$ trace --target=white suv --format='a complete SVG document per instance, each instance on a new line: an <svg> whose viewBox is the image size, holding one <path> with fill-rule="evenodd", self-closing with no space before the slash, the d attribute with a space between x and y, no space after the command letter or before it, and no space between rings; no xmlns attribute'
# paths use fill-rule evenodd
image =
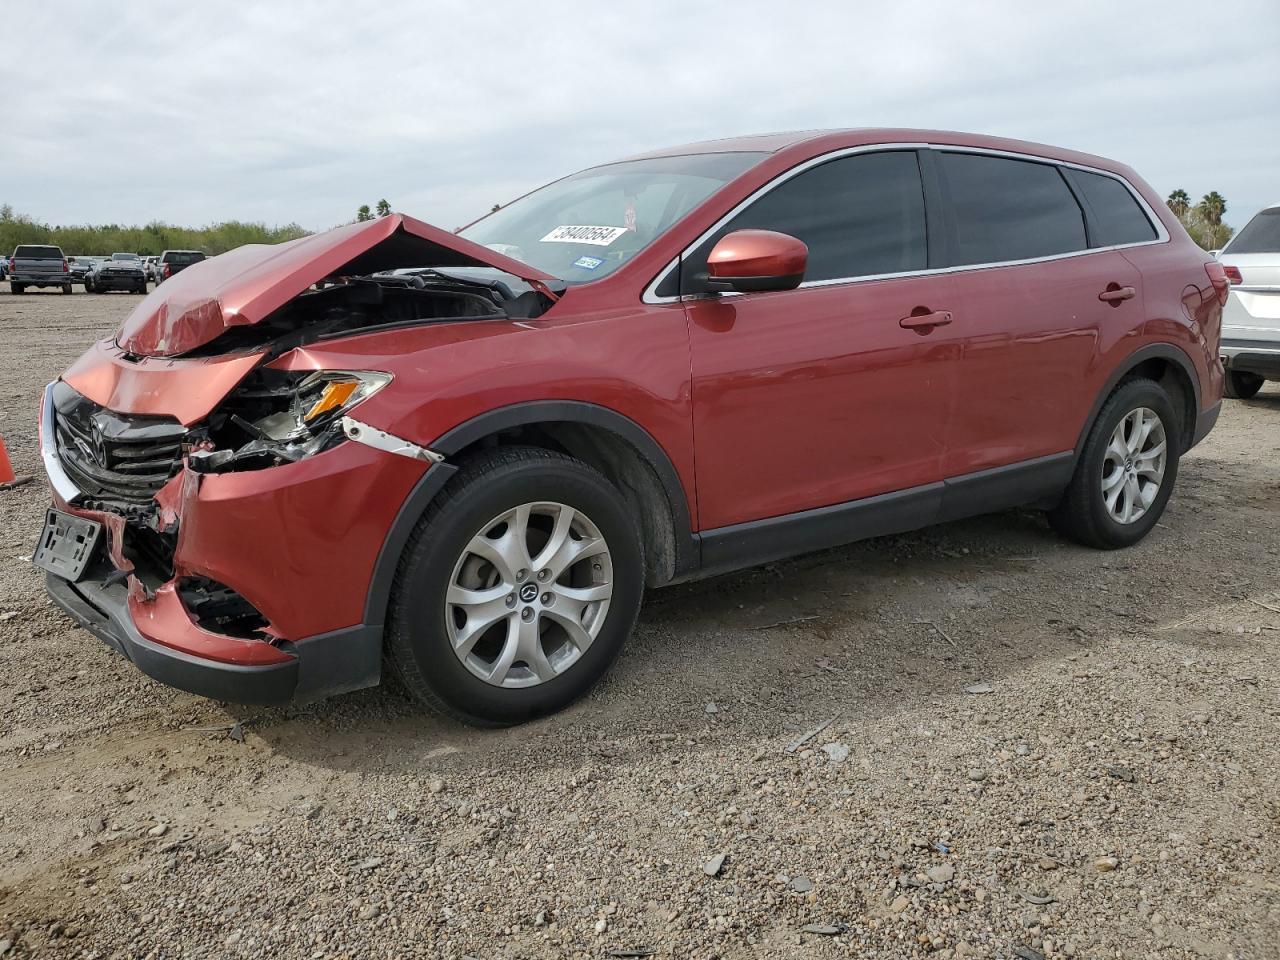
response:
<svg viewBox="0 0 1280 960"><path fill-rule="evenodd" d="M1218 256L1232 285L1229 300L1224 310L1220 353L1227 372L1225 388L1226 397L1245 399L1255 396L1266 380L1280 380L1280 202L1261 210L1223 249Z"/></svg>

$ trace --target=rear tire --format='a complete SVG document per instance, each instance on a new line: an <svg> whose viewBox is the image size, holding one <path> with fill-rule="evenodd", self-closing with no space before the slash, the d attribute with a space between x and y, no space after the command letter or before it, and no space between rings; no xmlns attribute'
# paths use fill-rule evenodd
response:
<svg viewBox="0 0 1280 960"><path fill-rule="evenodd" d="M70 294L73 292L72 285L69 283L62 286L61 291L64 294Z"/></svg>
<svg viewBox="0 0 1280 960"><path fill-rule="evenodd" d="M387 650L391 668L415 698L454 719L480 727L512 725L558 711L590 691L616 658L635 623L643 594L644 568L638 525L618 490L599 472L572 457L537 448L504 446L470 461L449 483L419 521L400 560L388 612Z"/></svg>
<svg viewBox="0 0 1280 960"><path fill-rule="evenodd" d="M1224 393L1227 398L1245 400L1253 397L1260 391L1266 379L1258 375L1240 371L1232 371L1228 370L1225 377L1224 388Z"/></svg>
<svg viewBox="0 0 1280 960"><path fill-rule="evenodd" d="M25 292L25 286L18 283L11 283L11 294L20 295Z"/></svg>
<svg viewBox="0 0 1280 960"><path fill-rule="evenodd" d="M1181 424L1168 393L1155 380L1136 378L1120 384L1104 404L1090 430L1074 474L1060 504L1048 513L1051 524L1061 535L1101 550L1128 547L1143 539L1160 519L1175 484L1181 448Z"/></svg>

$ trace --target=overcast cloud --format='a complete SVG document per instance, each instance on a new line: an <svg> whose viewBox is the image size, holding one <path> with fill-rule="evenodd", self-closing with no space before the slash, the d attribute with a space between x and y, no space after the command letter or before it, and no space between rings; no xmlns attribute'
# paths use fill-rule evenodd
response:
<svg viewBox="0 0 1280 960"><path fill-rule="evenodd" d="M386 196L394 207L450 229L550 178L665 144L754 132L829 127L884 125L958 129L1047 142L1128 161L1163 195L1180 186L1197 198L1215 188L1229 200L1227 220L1238 227L1259 207L1280 197L1280 3L1262 0L1215 8L1198 2L955 3L689 2L604 3L454 2L343 2L180 3L7 0L0 6L0 85L5 107L0 140L0 200L42 221L201 224L232 218L324 228L353 219L357 206Z"/></svg>

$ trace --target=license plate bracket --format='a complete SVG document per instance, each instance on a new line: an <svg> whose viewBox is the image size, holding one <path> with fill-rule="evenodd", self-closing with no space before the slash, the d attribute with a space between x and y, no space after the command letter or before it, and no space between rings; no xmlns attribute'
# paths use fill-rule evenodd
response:
<svg viewBox="0 0 1280 960"><path fill-rule="evenodd" d="M46 522L32 560L34 565L72 582L79 581L91 561L102 538L103 525L99 522L79 517L54 509L48 509L46 516Z"/></svg>

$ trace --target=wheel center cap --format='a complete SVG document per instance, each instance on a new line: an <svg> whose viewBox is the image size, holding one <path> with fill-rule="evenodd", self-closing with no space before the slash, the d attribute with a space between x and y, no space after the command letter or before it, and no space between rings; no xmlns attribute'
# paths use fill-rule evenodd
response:
<svg viewBox="0 0 1280 960"><path fill-rule="evenodd" d="M519 595L520 599L526 603L531 603L538 597L539 589L536 584L531 582L525 584L520 588Z"/></svg>

